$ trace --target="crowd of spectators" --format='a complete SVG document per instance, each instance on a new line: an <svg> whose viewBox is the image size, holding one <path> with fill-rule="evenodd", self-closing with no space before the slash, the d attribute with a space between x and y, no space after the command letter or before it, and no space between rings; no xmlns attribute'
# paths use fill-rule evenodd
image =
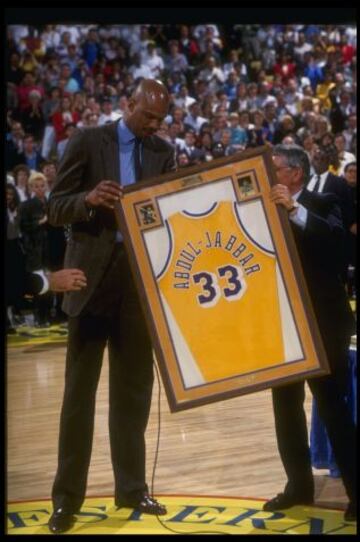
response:
<svg viewBox="0 0 360 542"><path fill-rule="evenodd" d="M98 126L119 119L127 105L128 99L141 78L159 78L166 84L172 99L169 112L157 134L172 143L176 149L178 167L200 164L250 148L281 143L297 143L304 147L312 163L317 148L326 149L329 159L329 170L350 186L351 196L355 201L357 120L356 101L356 25L350 25L183 25L75 25L8 25L7 32L6 65L7 97L6 170L8 191L19 212L8 209L7 215L12 235L24 240L30 229L43 245L36 262L29 258L29 267L61 268L65 242L63 232L51 232L47 224L46 201L56 174L56 167L74 130L78 127ZM28 201L36 197L41 204L29 206ZM27 210L27 220L21 219L22 209ZM345 172L351 165L351 181ZM356 226L352 225L352 235L356 237Z"/></svg>

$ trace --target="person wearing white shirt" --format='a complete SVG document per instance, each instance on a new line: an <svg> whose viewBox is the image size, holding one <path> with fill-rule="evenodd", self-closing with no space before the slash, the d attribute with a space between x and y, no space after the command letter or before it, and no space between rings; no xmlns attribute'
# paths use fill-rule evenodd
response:
<svg viewBox="0 0 360 542"><path fill-rule="evenodd" d="M119 97L118 103L118 107L114 110L115 112L116 113L122 117L127 108L128 100L127 96L125 95L123 95Z"/></svg>
<svg viewBox="0 0 360 542"><path fill-rule="evenodd" d="M41 39L45 45L47 51L56 49L59 46L61 37L60 32L56 29L55 25L46 25L44 30L41 35Z"/></svg>
<svg viewBox="0 0 360 542"><path fill-rule="evenodd" d="M206 118L200 116L200 112L201 112L200 106L198 102L194 102L190 107L190 113L186 116L184 120L184 124L190 126L196 133L197 134L200 132L201 128L204 124L209 122L210 121Z"/></svg>
<svg viewBox="0 0 360 542"><path fill-rule="evenodd" d="M199 79L207 82L210 91L214 91L215 92L223 85L225 81L225 77L224 73L222 69L216 65L216 60L214 56L209 56L206 61L204 70L200 70Z"/></svg>
<svg viewBox="0 0 360 542"><path fill-rule="evenodd" d="M188 89L187 85L183 84L180 87L179 92L177 96L174 101L176 107L179 107L188 112L190 107L196 100L188 94Z"/></svg>
<svg viewBox="0 0 360 542"><path fill-rule="evenodd" d="M150 69L152 74L154 78L160 78L164 68L164 62L161 56L157 53L156 46L154 42L149 42L147 46L147 53L143 60L143 64L144 64Z"/></svg>
<svg viewBox="0 0 360 542"><path fill-rule="evenodd" d="M66 32L70 34L70 43L75 45L78 43L81 36L80 31L77 25L69 26L71 25L59 25L55 28L59 31L61 35ZM90 27L92 28L95 26L93 25Z"/></svg>
<svg viewBox="0 0 360 542"><path fill-rule="evenodd" d="M340 164L338 175L343 176L345 167L347 164L357 161L355 155L345 150L346 146L346 141L345 137L342 132L334 136L335 138L334 142L336 147L338 151L338 155Z"/></svg>
<svg viewBox="0 0 360 542"><path fill-rule="evenodd" d="M351 150L353 146L354 140L356 140L357 128L357 117L356 113L353 113L348 117L347 122L347 127L343 132L344 138L345 136L346 146L346 150L349 151Z"/></svg>
<svg viewBox="0 0 360 542"><path fill-rule="evenodd" d="M142 63L141 58L139 54L135 54L133 58L133 64L129 69L129 73L131 74L135 81L140 78L150 79L155 79L151 70L146 64Z"/></svg>
<svg viewBox="0 0 360 542"><path fill-rule="evenodd" d="M121 116L119 113L112 110L112 103L109 99L105 99L102 106L103 110L103 111L99 118L98 123L99 126L118 120Z"/></svg>
<svg viewBox="0 0 360 542"><path fill-rule="evenodd" d="M308 52L312 50L312 45L306 41L305 33L301 32L298 37L298 44L295 46L294 51L295 58L299 61L303 61L304 55Z"/></svg>

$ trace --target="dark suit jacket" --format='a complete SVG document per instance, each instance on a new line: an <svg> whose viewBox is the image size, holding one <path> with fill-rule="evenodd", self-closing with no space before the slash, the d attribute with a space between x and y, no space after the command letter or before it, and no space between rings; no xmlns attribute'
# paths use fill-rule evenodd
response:
<svg viewBox="0 0 360 542"><path fill-rule="evenodd" d="M27 258L27 268L29 271L41 269L48 265L47 225L37 223L47 214L47 202L43 202L38 197L34 197L21 203L19 208L20 220L20 227L22 234L22 242Z"/></svg>
<svg viewBox="0 0 360 542"><path fill-rule="evenodd" d="M332 193L337 195L339 202L345 227L348 229L350 225L354 222L355 209L348 190L348 186L345 180L341 177L335 175L329 172L325 181L323 189L323 193Z"/></svg>
<svg viewBox="0 0 360 542"><path fill-rule="evenodd" d="M44 285L43 279L37 274L26 271L26 258L19 239L13 239L8 241L7 239L5 251L5 279L6 305L9 306L13 305L20 306L25 295L37 295L42 289Z"/></svg>
<svg viewBox="0 0 360 542"><path fill-rule="evenodd" d="M120 172L117 129L117 122L100 127L80 129L76 130L67 146L57 174L57 179L49 199L49 220L52 225L57 226L71 224L71 231L66 250L64 268L82 268L87 278L87 288L77 292L69 292L64 295L63 309L69 316L77 316L85 307L95 290L109 262L115 241L117 227L113 211L99 207L91 218L85 203L85 195L103 180L120 180ZM174 147L157 136L152 136L144 139L142 157L142 178L146 179L175 169Z"/></svg>
<svg viewBox="0 0 360 542"><path fill-rule="evenodd" d="M355 324L345 290L339 275L338 259L345 236L345 233L336 196L331 194L321 194L310 192L304 189L299 197L298 201L308 210L308 219L304 230L291 222L295 239L312 303L326 351L330 353L333 340L339 340L348 341L349 335L355 331ZM331 365L332 356L328 356Z"/></svg>

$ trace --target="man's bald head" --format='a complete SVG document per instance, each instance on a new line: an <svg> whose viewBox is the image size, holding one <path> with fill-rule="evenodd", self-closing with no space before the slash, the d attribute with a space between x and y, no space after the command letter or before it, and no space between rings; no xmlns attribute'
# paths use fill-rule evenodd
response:
<svg viewBox="0 0 360 542"><path fill-rule="evenodd" d="M162 104L166 107L168 107L169 101L169 94L167 89L165 85L161 82L157 80L151 79L143 79L137 87L133 93L132 97L136 102L140 101L144 101L150 107L154 106L158 104Z"/></svg>
<svg viewBox="0 0 360 542"><path fill-rule="evenodd" d="M138 137L142 138L151 135L157 131L162 121L167 114L169 105L169 94L164 84L158 80L150 79L143 79L134 92L129 100L127 109L124 114L124 120L131 131Z"/></svg>

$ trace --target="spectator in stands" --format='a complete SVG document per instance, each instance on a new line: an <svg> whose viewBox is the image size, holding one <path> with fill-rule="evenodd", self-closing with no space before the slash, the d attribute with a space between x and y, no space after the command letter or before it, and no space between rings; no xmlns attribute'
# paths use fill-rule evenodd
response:
<svg viewBox="0 0 360 542"><path fill-rule="evenodd" d="M35 142L34 137L31 132L25 135L23 141L23 152L19 154L19 159L21 164L26 164L30 170L39 170L41 162L45 159L41 155L37 150Z"/></svg>
<svg viewBox="0 0 360 542"><path fill-rule="evenodd" d="M87 37L85 41L82 49L83 53L83 57L87 64L90 69L92 68L96 60L99 56L101 51L101 47L99 42L99 38L97 32L95 28L91 28L88 33Z"/></svg>
<svg viewBox="0 0 360 542"><path fill-rule="evenodd" d="M321 145L322 139L324 135L329 133L330 131L330 126L327 117L319 114L320 115L316 115L315 120L315 127L314 125L315 130L313 136L314 134L314 139L317 144Z"/></svg>
<svg viewBox="0 0 360 542"><path fill-rule="evenodd" d="M149 66L142 59L141 54L137 53L132 56L132 65L129 69L129 73L133 76L134 80L139 80L145 78L155 78Z"/></svg>
<svg viewBox="0 0 360 542"><path fill-rule="evenodd" d="M199 133L203 125L209 122L208 119L201 116L201 107L198 101L194 101L189 107L189 114L186 115L184 119L184 125L189 128L192 128L196 134L200 134ZM173 121L176 121L175 117Z"/></svg>
<svg viewBox="0 0 360 542"><path fill-rule="evenodd" d="M239 78L237 74L234 72L230 72L225 81L224 88L224 92L225 92L228 99L232 101L236 98L237 94L237 90L239 82Z"/></svg>
<svg viewBox="0 0 360 542"><path fill-rule="evenodd" d="M272 142L274 138L275 133L278 126L278 122L276 114L276 100L274 101L269 101L265 104L264 109L264 115L263 126L268 130L267 139L268 141Z"/></svg>
<svg viewBox="0 0 360 542"><path fill-rule="evenodd" d="M215 57L209 55L205 60L205 64L204 68L200 71L199 75L199 79L205 82L209 90L213 92L217 92L221 88L225 82L225 76L223 71L221 67L219 66Z"/></svg>
<svg viewBox="0 0 360 542"><path fill-rule="evenodd" d="M179 44L175 39L169 43L169 54L165 61L165 66L169 73L171 75L177 72L184 73L188 70L188 62L185 55L179 52Z"/></svg>
<svg viewBox="0 0 360 542"><path fill-rule="evenodd" d="M353 150L351 150L356 148L356 143L357 121L357 117L356 113L351 113L348 118L346 122L346 129L342 132L345 138L345 147L346 151L353 152ZM355 145L354 143L355 140Z"/></svg>
<svg viewBox="0 0 360 542"><path fill-rule="evenodd" d="M122 116L114 111L113 110L113 106L111 100L108 98L104 98L102 104L102 112L99 118L98 123L99 126L118 120Z"/></svg>
<svg viewBox="0 0 360 542"><path fill-rule="evenodd" d="M39 172L33 172L29 179L29 190L32 195L32 197L23 203L20 208L20 226L23 239L23 244L27 260L28 270L31 271L47 267L48 263L48 251L46 226L47 220L47 207L45 194L47 189L45 176Z"/></svg>
<svg viewBox="0 0 360 542"><path fill-rule="evenodd" d="M292 117L293 116L288 115L284 115L281 119L277 128L274 133L273 139L273 143L276 144L280 143L287 135L295 136L295 122Z"/></svg>
<svg viewBox="0 0 360 542"><path fill-rule="evenodd" d="M264 126L264 115L261 110L254 110L251 114L251 119L253 126L247 132L248 143L247 144L248 147L256 147L265 145L269 140L269 129Z"/></svg>
<svg viewBox="0 0 360 542"><path fill-rule="evenodd" d="M188 154L184 151L179 151L181 152L178 152L176 160L177 160L177 166L180 168L189 167L187 166L191 165Z"/></svg>
<svg viewBox="0 0 360 542"><path fill-rule="evenodd" d="M197 142L197 146L199 150L201 153L201 160L204 162L208 162L212 160L213 158L212 153L212 149L214 144L211 132L205 130L205 131L201 132L198 138Z"/></svg>
<svg viewBox="0 0 360 542"><path fill-rule="evenodd" d="M323 71L321 67L316 62L314 54L310 53L305 53L304 58L305 68L303 72L305 77L307 77L310 81L311 87L315 92L317 86L323 79Z"/></svg>
<svg viewBox="0 0 360 542"><path fill-rule="evenodd" d="M67 124L72 123L76 124L80 120L80 116L78 112L72 110L72 101L69 96L65 96L62 98L60 111L55 112L52 118L53 125L55 132L55 137L57 144L61 141L66 138L65 128Z"/></svg>
<svg viewBox="0 0 360 542"><path fill-rule="evenodd" d="M20 201L21 202L28 200L30 197L29 181L30 173L30 169L27 165L23 164L19 164L13 169L13 173L16 189L18 193Z"/></svg>
<svg viewBox="0 0 360 542"><path fill-rule="evenodd" d="M196 39L191 35L190 31L189 26L185 25L180 25L180 34L178 44L179 42L179 52L184 55L187 59L190 65L194 65L197 61L199 56L199 47Z"/></svg>
<svg viewBox="0 0 360 542"><path fill-rule="evenodd" d="M40 103L42 98L40 92L37 90L32 90L28 96L29 105L23 111L15 110L14 112L14 116L17 116L21 122L25 132L30 133L35 137L36 141L40 142L43 137L45 125L45 120Z"/></svg>
<svg viewBox="0 0 360 542"><path fill-rule="evenodd" d="M231 138L232 134L231 129L227 128L222 130L221 139L220 137L220 142L223 146L224 152L224 156L230 156L237 152L238 148L231 143Z"/></svg>
<svg viewBox="0 0 360 542"><path fill-rule="evenodd" d="M20 218L19 214L20 198L15 186L8 183L6 185L6 216L5 214L7 232L5 253L6 255L6 284L7 328L13 328L15 320L20 314L21 304L21 296L17 295L17 290L21 282L21 278L24 272L22 268L23 249L21 245Z"/></svg>
<svg viewBox="0 0 360 542"><path fill-rule="evenodd" d="M156 79L160 79L162 77L164 69L164 62L162 58L157 51L155 42L150 41L147 46L147 53L144 58L144 64L150 69L151 77Z"/></svg>
<svg viewBox="0 0 360 542"><path fill-rule="evenodd" d="M47 189L45 176L38 172L34 172L29 179L29 187L32 197L23 203L20 208L20 228L22 236L22 243L26 259L26 269L30 272L37 271L41 269L47 269L49 265L49 249L47 227L47 203L45 195ZM47 294L41 298L37 298L35 306L35 315L36 325L40 327L49 326L51 295Z"/></svg>
<svg viewBox="0 0 360 542"><path fill-rule="evenodd" d="M39 92L41 98L44 94L44 91L42 85L37 85L35 81L35 77L33 72L26 72L20 84L17 88L18 109L21 114L27 109L31 106L31 101L30 103L29 96L30 92L35 91Z"/></svg>
<svg viewBox="0 0 360 542"><path fill-rule="evenodd" d="M20 65L20 56L18 52L13 52L10 56L9 61L6 67L7 68L6 73L6 80L8 84L14 85L15 89L19 85L23 79L24 75L24 71Z"/></svg>
<svg viewBox="0 0 360 542"><path fill-rule="evenodd" d="M247 94L248 98L247 103L248 109L249 111L257 109L258 97L258 88L257 84L253 82L254 83L249 83L247 86Z"/></svg>
<svg viewBox="0 0 360 542"><path fill-rule="evenodd" d="M196 101L193 97L189 95L189 90L187 85L185 84L181 84L183 85L180 85L179 91L175 98L174 102L176 107L180 108L187 113L189 113L189 109L192 104Z"/></svg>
<svg viewBox="0 0 360 542"><path fill-rule="evenodd" d="M346 141L345 137L343 133L339 133L334 135L334 142L337 149L340 163L339 171L338 174L342 176L344 175L345 168L347 164L351 163L356 161L354 154L345 150L346 146Z"/></svg>
<svg viewBox="0 0 360 542"><path fill-rule="evenodd" d="M76 124L70 122L65 125L65 138L60 141L57 145L57 156L59 161L61 160L64 153L69 140L74 132L76 128Z"/></svg>
<svg viewBox="0 0 360 542"><path fill-rule="evenodd" d="M292 59L290 55L286 54L281 54L278 59L277 63L274 65L273 69L274 75L281 75L283 84L287 84L290 78L294 76L296 72L296 66Z"/></svg>
<svg viewBox="0 0 360 542"><path fill-rule="evenodd" d="M246 148L248 140L247 131L242 128L239 123L239 114L235 112L231 112L229 116L229 120L231 136L230 142L233 147L238 150L242 150Z"/></svg>
<svg viewBox="0 0 360 542"><path fill-rule="evenodd" d="M195 131L191 129L186 130L184 138L184 142L179 144L179 151L184 152L188 155L189 161L192 164L201 160L202 152L195 146L196 136Z"/></svg>
<svg viewBox="0 0 360 542"><path fill-rule="evenodd" d="M298 115L300 111L301 103L303 96L302 92L299 90L297 80L291 77L288 81L286 86L284 90L285 96L284 95L285 102L287 106L287 110L294 118Z"/></svg>
<svg viewBox="0 0 360 542"><path fill-rule="evenodd" d="M244 82L240 82L237 86L237 90L235 98L231 101L229 110L231 111L229 112L241 112L241 111L249 109L248 97L247 92L247 87L245 83Z"/></svg>
<svg viewBox="0 0 360 542"><path fill-rule="evenodd" d="M5 149L5 160L6 170L10 171L17 165L21 164L21 156L23 151L24 139L24 131L21 123L16 121L11 120L11 127L10 132L8 132L6 136Z"/></svg>
<svg viewBox="0 0 360 542"><path fill-rule="evenodd" d="M55 162L53 161L43 161L40 165L40 172L45 176L46 180L46 184L47 190L45 195L47 200L52 189L56 179L56 175L57 167Z"/></svg>

